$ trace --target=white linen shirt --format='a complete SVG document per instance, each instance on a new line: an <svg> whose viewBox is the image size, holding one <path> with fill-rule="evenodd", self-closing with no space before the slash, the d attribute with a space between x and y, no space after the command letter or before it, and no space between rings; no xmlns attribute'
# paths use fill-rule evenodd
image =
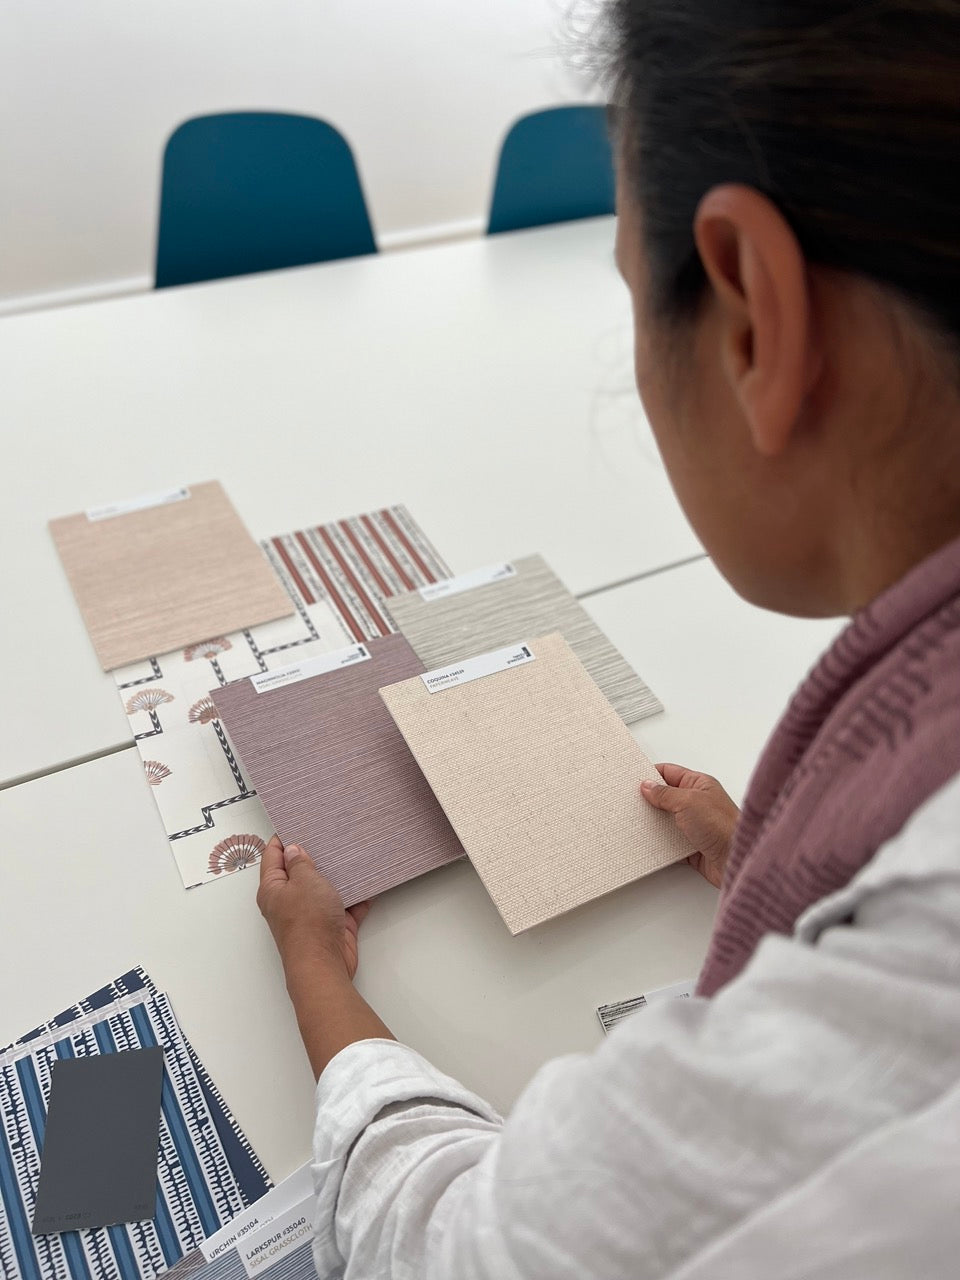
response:
<svg viewBox="0 0 960 1280"><path fill-rule="evenodd" d="M321 1280L773 1280L954 1280L960 1273L960 783L959 777L926 803L845 889L808 909L791 937L767 936L744 971L713 998L665 1002L621 1023L596 1052L559 1058L540 1069L504 1122L483 1100L434 1068L412 1049L388 1040L359 1041L339 1052L319 1078L313 1170L317 1197L314 1255Z"/></svg>

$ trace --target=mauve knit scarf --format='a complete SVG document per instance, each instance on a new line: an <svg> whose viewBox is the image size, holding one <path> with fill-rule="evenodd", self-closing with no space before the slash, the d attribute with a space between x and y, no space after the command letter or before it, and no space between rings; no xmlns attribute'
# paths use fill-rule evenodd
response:
<svg viewBox="0 0 960 1280"><path fill-rule="evenodd" d="M710 996L739 973L766 932L789 933L806 907L844 886L902 826L919 805L960 770L960 538L926 559L854 617L802 684L772 736L753 775L729 855L714 932L697 993Z"/></svg>

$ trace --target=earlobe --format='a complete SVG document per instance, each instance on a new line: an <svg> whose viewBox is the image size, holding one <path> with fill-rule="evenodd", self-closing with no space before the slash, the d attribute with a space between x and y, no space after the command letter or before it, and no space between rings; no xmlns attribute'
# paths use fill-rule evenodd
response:
<svg viewBox="0 0 960 1280"><path fill-rule="evenodd" d="M694 236L719 316L720 361L743 414L755 450L764 457L777 457L791 444L819 360L812 341L806 263L795 235L775 205L753 188L727 184L710 190L702 199L695 215Z"/></svg>

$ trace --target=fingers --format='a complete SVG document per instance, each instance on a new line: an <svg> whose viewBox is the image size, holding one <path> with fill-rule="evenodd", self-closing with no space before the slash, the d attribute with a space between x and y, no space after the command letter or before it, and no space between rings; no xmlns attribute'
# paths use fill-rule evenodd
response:
<svg viewBox="0 0 960 1280"><path fill-rule="evenodd" d="M669 786L676 787L682 786L686 777L692 773L692 771L683 766L672 763L659 763L655 766L664 780Z"/></svg>
<svg viewBox="0 0 960 1280"><path fill-rule="evenodd" d="M284 863L284 846L275 832L266 846L261 856L260 867L260 882L261 886L279 878L287 879Z"/></svg>
<svg viewBox="0 0 960 1280"><path fill-rule="evenodd" d="M292 882L311 878L318 874L311 859L303 848L296 844L287 844L283 851L283 859L287 875Z"/></svg>
<svg viewBox="0 0 960 1280"><path fill-rule="evenodd" d="M653 807L668 812L675 813L681 808L684 802L684 796L678 788L645 780L640 783L640 792L644 800Z"/></svg>
<svg viewBox="0 0 960 1280"><path fill-rule="evenodd" d="M348 914L352 916L358 928L369 912L371 905L371 901L364 901L354 905L348 909Z"/></svg>

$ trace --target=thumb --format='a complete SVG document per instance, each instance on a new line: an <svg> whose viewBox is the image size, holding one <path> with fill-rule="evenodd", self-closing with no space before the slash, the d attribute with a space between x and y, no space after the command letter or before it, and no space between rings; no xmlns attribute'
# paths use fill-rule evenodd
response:
<svg viewBox="0 0 960 1280"><path fill-rule="evenodd" d="M289 880L301 880L316 873L313 863L303 848L296 844L287 844L284 848L284 863Z"/></svg>
<svg viewBox="0 0 960 1280"><path fill-rule="evenodd" d="M684 807L684 793L678 788L671 787L665 784L645 780L640 783L641 796L653 807L671 813L677 813Z"/></svg>

